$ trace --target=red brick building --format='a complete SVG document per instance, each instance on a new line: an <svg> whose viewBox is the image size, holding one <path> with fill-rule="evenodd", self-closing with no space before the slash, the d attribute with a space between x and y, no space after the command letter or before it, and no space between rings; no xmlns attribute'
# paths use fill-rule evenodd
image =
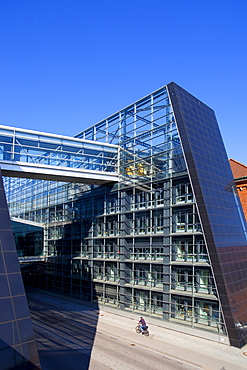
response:
<svg viewBox="0 0 247 370"><path fill-rule="evenodd" d="M245 217L247 221L247 166L235 160L231 159L229 161L233 174L240 199L245 216Z"/></svg>

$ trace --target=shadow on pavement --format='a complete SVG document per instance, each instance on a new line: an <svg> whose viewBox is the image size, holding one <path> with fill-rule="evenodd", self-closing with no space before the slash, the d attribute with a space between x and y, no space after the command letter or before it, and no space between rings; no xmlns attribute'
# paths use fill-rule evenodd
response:
<svg viewBox="0 0 247 370"><path fill-rule="evenodd" d="M98 314L97 305L93 308L89 306L84 306L76 300L64 300L69 298L35 290L27 289L27 295L28 303L39 354L41 365L43 370L69 370L74 369L87 370L89 367L98 320Z"/></svg>

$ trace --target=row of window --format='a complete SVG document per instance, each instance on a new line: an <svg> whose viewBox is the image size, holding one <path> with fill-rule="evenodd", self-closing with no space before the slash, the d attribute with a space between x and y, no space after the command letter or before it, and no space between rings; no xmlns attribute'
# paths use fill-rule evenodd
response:
<svg viewBox="0 0 247 370"><path fill-rule="evenodd" d="M177 290L195 293L216 294L214 282L210 269L195 268L189 267L184 268L180 267L172 266L171 274L164 274L162 265L142 265L126 263L124 270L120 271L118 263L107 263L95 261L93 265L92 274L92 278L102 280L120 282L120 275L122 278L122 284L127 284L140 285L152 287L163 287L163 284L169 284L171 290ZM83 266L78 259L78 261L73 262L72 269L72 275L84 278L85 279L91 279L90 267L84 263Z"/></svg>
<svg viewBox="0 0 247 370"><path fill-rule="evenodd" d="M152 246L139 246L140 244L135 245L132 243L124 248L118 245L116 241L112 241L105 244L96 240L94 247L87 244L81 245L80 239L77 244L73 241L72 246L69 241L65 242L61 239L57 239L55 240L49 240L48 247L49 255L59 255L66 252L70 253L70 249L73 254L82 257L92 257L95 259L106 259L139 260L151 261L156 260L163 261L164 257L168 253L164 254L165 249L162 245L162 241L158 244L152 244ZM171 246L169 246L169 261L173 262L204 263L208 263L208 256L205 244L204 244L203 240L198 240L194 243L190 240L174 240ZM148 243L149 245L149 240L145 239L143 242L144 245Z"/></svg>
<svg viewBox="0 0 247 370"><path fill-rule="evenodd" d="M117 293L117 289L107 289L102 286L100 288L96 288L97 299L107 304L121 305L122 309L126 310L143 312L147 315L161 316L165 315L168 321L178 322L202 329L210 329L221 334L225 334L225 328L219 306L218 302L210 301L199 299L186 298L173 295L171 297L171 303L164 302L162 293L138 290L133 288L125 288L125 293L121 296Z"/></svg>
<svg viewBox="0 0 247 370"><path fill-rule="evenodd" d="M102 222L95 225L93 235L96 237L104 237L126 235L136 235L159 234L168 234L170 230L170 226L164 226L165 219L161 213L155 214L153 219L140 216L134 220L127 219L126 221L120 222L114 219L107 220L106 223ZM197 232L201 233L201 226L197 216L191 213L179 212L174 215L176 221L172 226L172 233L193 233ZM65 236L66 231L68 231L68 226L64 225L56 225L48 228L48 239L59 239ZM81 223L71 226L71 232L77 237L79 237L85 233L87 234L91 231L90 221ZM85 226L87 222L88 227Z"/></svg>
<svg viewBox="0 0 247 370"><path fill-rule="evenodd" d="M195 269L193 272L192 268L173 268L171 276L171 288L176 290L187 291L198 293L203 293L212 294L216 295L216 291L214 281L210 270L204 269Z"/></svg>
<svg viewBox="0 0 247 370"><path fill-rule="evenodd" d="M150 192L146 191L138 192L135 194L131 194L127 195L123 198L121 203L118 197L105 200L104 213L109 214L113 214L117 213L121 211L120 205L122 202L122 206L125 211L136 210L150 208L155 207L164 206L164 200L169 198L170 189L164 189L160 188ZM181 183L176 185L171 189L172 193L172 204L180 204L193 202L193 198L191 186L189 183Z"/></svg>
<svg viewBox="0 0 247 370"><path fill-rule="evenodd" d="M35 279L35 285L39 284L43 289L47 289L51 291L56 292L91 301L95 300L103 303L117 306L125 310L137 311L145 312L145 315L151 315L163 317L164 314L168 321L172 321L184 323L190 326L214 330L222 334L226 334L222 320L218 302L188 297L180 297L175 295L171 295L171 303L166 302L161 292L148 291L132 288L124 288L124 292L120 294L117 286L106 284L93 283L93 289L90 282L67 278L63 276L50 275L46 273L36 274L28 273L28 283L33 284Z"/></svg>
<svg viewBox="0 0 247 370"><path fill-rule="evenodd" d="M16 193L16 199L12 199L9 205L12 214L18 215L24 218L39 222L45 222L68 221L71 212L74 212L74 218L79 218L87 216L93 212L95 215L106 214L115 214L121 212L151 208L165 205L166 199L170 199L170 190L172 194L172 199L171 204L180 204L193 202L192 190L189 183L180 183L172 187L172 189L156 188L150 188L150 191L140 191L135 189L130 193L126 192L122 198L116 193L115 197L107 195L95 198L95 202L88 207L88 202L84 202L77 204L74 208L70 210L70 205L64 203L73 196L83 194L83 186L74 187L74 184L67 186L54 187L54 185L47 183L47 185L39 186L39 183L35 183L34 186ZM11 188L11 182L13 179L5 180L5 185L7 193L11 199L11 193L15 190L8 191L8 184ZM50 208L48 213L45 208L53 205L56 204L55 208ZM30 214L22 214L30 208ZM65 205L58 205L62 201Z"/></svg>
<svg viewBox="0 0 247 370"><path fill-rule="evenodd" d="M119 246L113 245L97 245L94 247L93 256L95 258L115 258L119 259L120 257L124 256L125 259L142 260L163 260L164 256L163 247L152 247L152 249L143 247L136 247L128 249L125 252L121 253L120 249L119 251ZM88 252L84 252L82 256L86 257L88 256Z"/></svg>
<svg viewBox="0 0 247 370"><path fill-rule="evenodd" d="M177 297L173 296L172 299L170 318L171 321L181 321L195 327L203 328L203 326L207 326L207 329L211 328L215 328L219 334L226 334L225 328L219 308L219 304L216 302L205 301L196 299L192 301L192 298Z"/></svg>
<svg viewBox="0 0 247 370"><path fill-rule="evenodd" d="M202 231L198 216L198 215L191 210L184 210L182 211L174 211L172 218L172 224L170 227L170 218L162 212L157 211L153 212L153 216L151 218L149 213L141 212L134 215L130 214L126 216L124 221L120 222L115 218L103 219L98 219L94 227L94 236L109 236L120 235L120 231L128 235L144 234L163 233L167 234L171 231L173 233L181 233L188 232L193 233Z"/></svg>

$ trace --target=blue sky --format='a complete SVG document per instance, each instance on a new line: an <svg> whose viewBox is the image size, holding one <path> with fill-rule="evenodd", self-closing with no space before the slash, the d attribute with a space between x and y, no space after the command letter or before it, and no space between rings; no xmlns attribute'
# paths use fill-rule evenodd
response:
<svg viewBox="0 0 247 370"><path fill-rule="evenodd" d="M139 0L0 0L0 124L73 136L84 129L162 86L174 81L215 110L229 158L233 158L247 165L246 145L247 105L247 76L246 72L247 60L247 0L241 0Z"/></svg>

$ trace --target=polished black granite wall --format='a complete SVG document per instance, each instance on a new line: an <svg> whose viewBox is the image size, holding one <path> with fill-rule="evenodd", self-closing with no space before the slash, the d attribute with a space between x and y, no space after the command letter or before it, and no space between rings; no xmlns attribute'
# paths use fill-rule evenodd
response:
<svg viewBox="0 0 247 370"><path fill-rule="evenodd" d="M168 88L188 169L206 241L219 296L231 345L240 347L247 343L247 331L244 326L247 325L247 253L246 224L239 200L236 194L233 176L231 170L215 115L213 110L174 83L170 83Z"/></svg>
<svg viewBox="0 0 247 370"><path fill-rule="evenodd" d="M18 259L12 231L11 225L2 179L1 170L0 173L0 364L4 364L6 369L18 368L23 369L36 369L40 368L38 354L33 332L26 296L24 288Z"/></svg>

